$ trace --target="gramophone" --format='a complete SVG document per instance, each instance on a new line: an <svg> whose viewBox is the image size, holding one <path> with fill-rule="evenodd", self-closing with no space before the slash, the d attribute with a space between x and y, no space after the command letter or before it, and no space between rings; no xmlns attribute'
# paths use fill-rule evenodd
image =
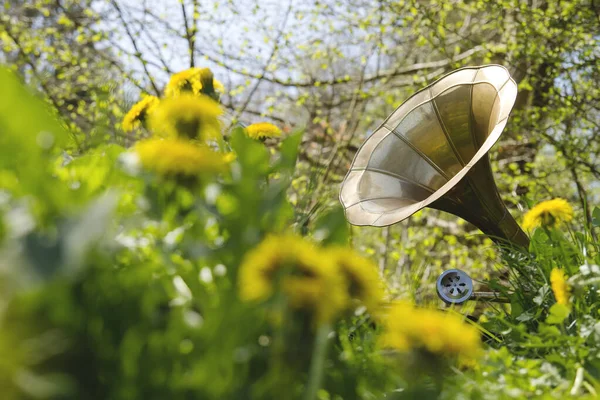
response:
<svg viewBox="0 0 600 400"><path fill-rule="evenodd" d="M496 187L487 153L502 133L517 95L517 85L505 67L498 65L486 65L478 67L468 67L455 70L415 93L396 109L365 141L357 152L341 187L340 198L347 220L354 225L384 227L403 220L426 206L454 214L473 224L493 240L504 245L528 248L529 240L505 206ZM438 294L445 302L457 304L472 298L493 297L490 292L474 293L471 278L461 270L448 270L441 274L436 285Z"/></svg>

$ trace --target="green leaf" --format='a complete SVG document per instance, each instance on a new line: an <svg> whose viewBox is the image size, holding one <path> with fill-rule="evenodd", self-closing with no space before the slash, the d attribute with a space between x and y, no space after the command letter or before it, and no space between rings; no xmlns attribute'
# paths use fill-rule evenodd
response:
<svg viewBox="0 0 600 400"><path fill-rule="evenodd" d="M531 320L535 317L534 316L532 313L528 312L523 312L525 313L521 313L516 319L517 321L522 322L526 322Z"/></svg>
<svg viewBox="0 0 600 400"><path fill-rule="evenodd" d="M544 285L538 290L538 294L533 298L533 302L538 305L542 305L550 290L550 288L548 285Z"/></svg>
<svg viewBox="0 0 600 400"><path fill-rule="evenodd" d="M349 227L344 215L344 212L341 206L337 206L324 213L316 220L314 232L313 236L324 244L330 245L331 244L346 245L349 233Z"/></svg>
<svg viewBox="0 0 600 400"><path fill-rule="evenodd" d="M0 68L0 86L2 93L0 100L0 188L8 191L15 197L31 196L34 200L33 213L39 216L46 216L54 211L68 208L71 200L65 187L57 184L53 171L54 162L68 140L68 135L61 125L51 114L46 103L35 96L23 86L17 77L6 69Z"/></svg>
<svg viewBox="0 0 600 400"><path fill-rule="evenodd" d="M269 155L268 151L263 144L247 136L242 128L238 127L231 132L231 143L232 147L236 153L238 162L242 165L242 171L251 175L267 175L269 168Z"/></svg>
<svg viewBox="0 0 600 400"><path fill-rule="evenodd" d="M550 313L546 320L546 324L560 324L568 317L570 313L570 308L565 305L556 303L549 309Z"/></svg>
<svg viewBox="0 0 600 400"><path fill-rule="evenodd" d="M517 294L513 294L508 297L510 297L511 307L511 316L516 319L517 319L518 321L522 314L523 314L524 310L520 302L519 296ZM520 320L521 321L525 321L529 319L524 319L526 320Z"/></svg>
<svg viewBox="0 0 600 400"><path fill-rule="evenodd" d="M556 326L548 325L541 323L538 329L539 334L543 336L555 337L559 337L561 336L561 332L560 331Z"/></svg>
<svg viewBox="0 0 600 400"><path fill-rule="evenodd" d="M546 356L545 357L546 360L550 362L555 363L559 365L566 366L565 357L559 354L553 353Z"/></svg>
<svg viewBox="0 0 600 400"><path fill-rule="evenodd" d="M281 144L279 166L281 170L292 170L294 169L302 138L304 131L297 131L283 140Z"/></svg>
<svg viewBox="0 0 600 400"><path fill-rule="evenodd" d="M597 227L600 226L600 207L595 207L592 213L592 225Z"/></svg>
<svg viewBox="0 0 600 400"><path fill-rule="evenodd" d="M4 153L13 156L0 158L0 167L23 165L17 163L23 159L28 159L35 162L34 156L43 154L53 149L60 148L66 144L68 139L68 134L55 118L51 115L47 104L25 88L14 74L4 68L0 68L0 86L2 90L2 96L0 96L0 128L2 132L0 136L0 144ZM23 155L23 151L31 151ZM9 154L8 149L14 151Z"/></svg>

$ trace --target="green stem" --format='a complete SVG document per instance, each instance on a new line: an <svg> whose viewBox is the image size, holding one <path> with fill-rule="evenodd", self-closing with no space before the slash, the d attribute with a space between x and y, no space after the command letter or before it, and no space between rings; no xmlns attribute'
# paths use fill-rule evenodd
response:
<svg viewBox="0 0 600 400"><path fill-rule="evenodd" d="M314 345L309 374L309 378L304 397L304 400L315 400L317 393L321 386L327 350L327 340L331 328L329 323L325 323L318 327Z"/></svg>
<svg viewBox="0 0 600 400"><path fill-rule="evenodd" d="M287 302L284 297L279 294L276 303L276 313L281 313L281 320L276 329L273 339L273 358L270 367L274 374L279 376L274 378L273 385L273 393L275 393L277 398L284 398L288 392L289 374L286 368L285 356L286 348L286 328L289 326Z"/></svg>
<svg viewBox="0 0 600 400"><path fill-rule="evenodd" d="M542 349L543 348L559 348L564 347L564 344L562 343L558 344L520 344L519 346L523 348L529 348L533 349L538 348Z"/></svg>
<svg viewBox="0 0 600 400"><path fill-rule="evenodd" d="M593 385L597 387L599 383L597 379L591 375L588 371L584 369L584 376L586 380L590 381Z"/></svg>

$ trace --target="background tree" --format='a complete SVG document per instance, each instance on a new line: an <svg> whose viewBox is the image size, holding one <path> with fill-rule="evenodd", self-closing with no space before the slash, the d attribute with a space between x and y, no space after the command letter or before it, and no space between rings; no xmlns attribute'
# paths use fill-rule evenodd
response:
<svg viewBox="0 0 600 400"><path fill-rule="evenodd" d="M102 22L99 14L94 11L96 2L91 0L62 0L58 1L40 0L26 2L11 0L3 0L2 4L3 12L0 18L0 39L2 43L1 59L20 74L26 82L40 91L68 125L76 148L81 151L95 143L118 139L122 135L114 128L121 115L121 102L124 94L120 86L126 76L124 66L113 57L114 53L107 49L106 37L111 33L101 29Z"/></svg>
<svg viewBox="0 0 600 400"><path fill-rule="evenodd" d="M68 109L73 101L58 96L91 95L89 90L74 90L83 71L87 87L93 87L106 94L117 85L123 89L107 103L82 100L84 104L103 104L110 109L128 101L129 92L161 93L170 74L194 66L210 66L228 90L221 99L228 110L227 123L248 122L266 118L283 125L305 127L299 172L291 197L301 211L298 226L308 226L326 209L337 202L338 187L360 143L392 110L415 91L459 66L498 63L507 66L519 84L520 95L502 139L491 154L499 188L514 213L519 214L530 202L560 196L576 202L589 228L592 218L589 204L598 202L598 186L592 183L599 178L598 143L598 47L599 7L594 1L462 1L405 1L327 0L275 2L233 0L228 2L173 1L131 2L116 0L39 2L32 6L10 6L9 16L20 23L4 30L13 43L5 46L5 56L18 64L25 77L40 76L36 82L67 118L90 138L85 123L97 111L73 113ZM388 229L353 228L355 246L377 258L382 269L397 277L409 269L429 284L442 267L478 268L495 264L494 252L474 227L440 212L428 210ZM45 84L50 71L73 78L65 83ZM50 48L70 49L75 63L65 61ZM58 32L45 47L47 30ZM116 129L109 130L116 139L124 135Z"/></svg>

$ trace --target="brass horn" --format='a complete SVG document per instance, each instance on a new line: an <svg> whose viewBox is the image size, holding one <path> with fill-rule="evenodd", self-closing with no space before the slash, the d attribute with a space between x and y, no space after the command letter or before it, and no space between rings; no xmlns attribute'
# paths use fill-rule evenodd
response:
<svg viewBox="0 0 600 400"><path fill-rule="evenodd" d="M502 133L517 95L517 85L505 68L497 64L478 67L468 67L455 70L411 96L392 113L366 140L358 151L342 184L340 198L348 221L353 225L387 226L405 219L426 206L454 214L473 224L495 241L528 247L529 239L508 211L497 190L487 153Z"/></svg>

